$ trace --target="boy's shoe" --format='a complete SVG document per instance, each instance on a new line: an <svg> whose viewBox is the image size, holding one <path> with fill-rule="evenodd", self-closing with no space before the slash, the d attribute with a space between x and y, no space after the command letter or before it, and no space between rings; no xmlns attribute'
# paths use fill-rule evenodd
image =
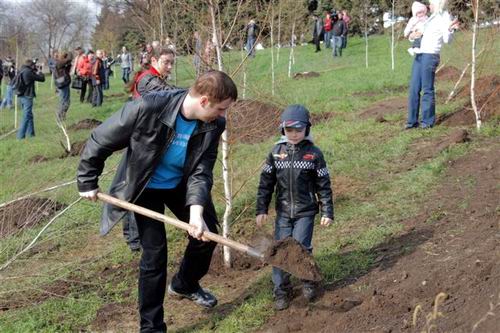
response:
<svg viewBox="0 0 500 333"><path fill-rule="evenodd" d="M310 302L314 300L317 296L317 291L315 286L308 285L304 285L303 288L303 295L306 300Z"/></svg>
<svg viewBox="0 0 500 333"><path fill-rule="evenodd" d="M409 54L413 57L415 56L415 50L414 48L410 48L407 50Z"/></svg>
<svg viewBox="0 0 500 333"><path fill-rule="evenodd" d="M287 309L289 306L289 301L287 296L285 295L279 295L281 296L276 296L275 301L275 308L276 310L281 311Z"/></svg>
<svg viewBox="0 0 500 333"><path fill-rule="evenodd" d="M185 298L192 301L197 304L205 308L213 308L218 302L216 297L212 294L203 288L199 288L196 292L190 293L184 293L178 292L173 289L171 284L169 284L168 289L168 294L175 297L180 299Z"/></svg>

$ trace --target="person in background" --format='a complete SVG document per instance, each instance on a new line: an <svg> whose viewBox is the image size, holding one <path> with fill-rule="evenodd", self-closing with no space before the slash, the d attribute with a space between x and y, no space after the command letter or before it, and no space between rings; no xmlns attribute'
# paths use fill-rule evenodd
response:
<svg viewBox="0 0 500 333"><path fill-rule="evenodd" d="M349 24L351 20L351 18L352 17L348 16L347 10L343 9L345 10L342 10L342 20L344 21L346 29L346 32L342 40L342 49L345 49L347 45L347 41L349 28Z"/></svg>
<svg viewBox="0 0 500 333"><path fill-rule="evenodd" d="M449 43L455 30L459 28L459 23L457 19L453 20L446 9L447 0L430 0L429 8L431 15L426 22L424 28L423 32L413 32L409 34L410 41L421 37L420 49L420 53L416 54L413 62L410 82L408 102L408 114L407 123L404 129L411 129L420 127L424 129L428 129L433 127L435 123L435 90L434 85L435 73L440 60L440 51L444 43ZM422 114L422 119L420 124L419 120L419 112L421 108Z"/></svg>
<svg viewBox="0 0 500 333"><path fill-rule="evenodd" d="M125 84L127 84L130 80L130 74L133 70L133 61L132 56L125 46L122 47L122 52L119 56L119 61L121 65L122 73L122 79Z"/></svg>
<svg viewBox="0 0 500 333"><path fill-rule="evenodd" d="M15 62L11 57L7 57L3 67L4 79L6 83L6 91L3 99L0 105L0 109L6 108L13 109L13 80L16 74L16 66Z"/></svg>
<svg viewBox="0 0 500 333"><path fill-rule="evenodd" d="M202 40L199 31L195 31L193 35L194 43L194 47L193 64L195 68L195 73L197 78L200 75L201 71L202 51L203 53Z"/></svg>
<svg viewBox="0 0 500 333"><path fill-rule="evenodd" d="M303 105L289 105L282 114L280 127L283 137L273 148L269 154L262 168L258 189L256 205L256 222L259 227L267 220L269 206L274 192L276 192L275 205L276 203L275 240L281 240L291 236L304 246L308 251L312 253L312 240L315 215L321 210L321 226L328 226L333 222L334 216L333 198L329 172L321 150L314 145L309 134L311 126L309 112ZM274 286L275 309L280 310L288 309L291 290L290 274L276 267L273 267L272 279ZM317 294L317 286L313 281L303 280L303 295L307 301L313 301Z"/></svg>
<svg viewBox="0 0 500 333"><path fill-rule="evenodd" d="M160 50L159 50L157 55L153 55L151 59L151 64L150 68L141 72L134 81L133 94L133 98L136 99L148 93L155 91L159 91L171 89L173 88L167 81L175 62L175 52L169 48L165 48Z"/></svg>
<svg viewBox="0 0 500 333"><path fill-rule="evenodd" d="M346 35L347 31L345 24L343 20L339 18L339 14L335 13L333 16L333 26L332 30L333 42L333 51L332 53L333 57L340 56L342 56L342 47L343 39Z"/></svg>
<svg viewBox="0 0 500 333"><path fill-rule="evenodd" d="M324 28L324 42L325 48L330 48L331 46L331 38L332 34L331 32L333 24L329 11L325 13Z"/></svg>
<svg viewBox="0 0 500 333"><path fill-rule="evenodd" d="M58 110L56 114L58 120L64 121L66 119L66 115L70 105L70 93L71 75L70 75L72 63L72 55L65 52L58 52L55 61L53 73L54 82L58 93L60 102Z"/></svg>
<svg viewBox="0 0 500 333"><path fill-rule="evenodd" d="M110 84L109 80L113 73L112 67L115 62L115 59L108 55L103 50L104 54L103 60L104 74L103 90L109 90Z"/></svg>
<svg viewBox="0 0 500 333"><path fill-rule="evenodd" d="M320 40L323 27L323 24L321 18L317 15L313 15L313 40L316 47L315 52L319 52L321 51L320 44Z"/></svg>
<svg viewBox="0 0 500 333"><path fill-rule="evenodd" d="M255 57L255 45L259 32L259 28L256 23L254 19L251 19L247 25L246 28L246 50L248 55L252 57Z"/></svg>
<svg viewBox="0 0 500 333"><path fill-rule="evenodd" d="M41 82L45 82L45 76L37 70L36 62L32 59L27 59L19 72L21 82L17 88L16 93L18 95L23 111L23 115L17 135L17 140L25 139L25 137L35 137L35 130L33 112L33 101L36 96L35 87L35 81Z"/></svg>
<svg viewBox="0 0 500 333"><path fill-rule="evenodd" d="M102 60L103 54L103 50L97 50L94 58L92 64L92 68L91 81L93 88L92 103L92 107L97 107L102 105L103 99L103 80L105 75L105 71Z"/></svg>

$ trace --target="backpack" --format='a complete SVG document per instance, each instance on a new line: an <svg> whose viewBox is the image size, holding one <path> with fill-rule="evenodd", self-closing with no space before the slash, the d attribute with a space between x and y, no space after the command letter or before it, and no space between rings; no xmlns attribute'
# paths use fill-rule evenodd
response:
<svg viewBox="0 0 500 333"><path fill-rule="evenodd" d="M23 73L27 70L22 70L24 71L20 71L17 73L12 81L12 85L13 89L17 96L21 96L25 93L27 86L23 80L22 77Z"/></svg>

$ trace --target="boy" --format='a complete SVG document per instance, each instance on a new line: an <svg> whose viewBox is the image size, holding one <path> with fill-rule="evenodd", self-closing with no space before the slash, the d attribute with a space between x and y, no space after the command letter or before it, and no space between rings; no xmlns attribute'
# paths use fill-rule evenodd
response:
<svg viewBox="0 0 500 333"><path fill-rule="evenodd" d="M332 195L329 173L322 152L313 143L309 135L311 124L309 120L309 112L303 105L291 105L286 108L281 116L281 130L284 137L276 144L267 158L262 170L257 197L256 222L259 227L267 219L268 209L275 186L276 188L276 204L275 239L280 240L288 237L292 237L312 252L311 242L315 215L319 212L319 201L321 205L321 226L328 226L333 222L334 214ZM280 310L288 309L289 303L288 295L291 289L289 274L273 266L272 278L274 285L275 309ZM303 295L309 301L315 300L316 292L316 287L313 281L303 281Z"/></svg>

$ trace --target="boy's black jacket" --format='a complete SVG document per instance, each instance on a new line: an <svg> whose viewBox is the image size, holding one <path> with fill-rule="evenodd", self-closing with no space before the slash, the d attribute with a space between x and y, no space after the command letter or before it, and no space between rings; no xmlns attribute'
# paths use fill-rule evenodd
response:
<svg viewBox="0 0 500 333"><path fill-rule="evenodd" d="M321 216L333 219L334 212L330 179L328 170L321 150L308 140L304 140L297 145L281 142L276 145L268 156L261 174L257 197L257 205L256 214L267 214L272 195L276 186L276 212L280 217L295 218L316 215L319 211L319 203L321 203Z"/></svg>

